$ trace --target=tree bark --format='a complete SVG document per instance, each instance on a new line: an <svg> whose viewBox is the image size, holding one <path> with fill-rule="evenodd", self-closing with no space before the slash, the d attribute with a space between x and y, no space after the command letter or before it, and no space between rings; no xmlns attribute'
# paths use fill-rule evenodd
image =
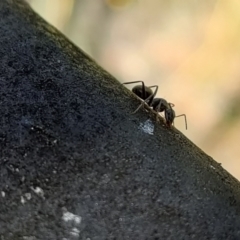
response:
<svg viewBox="0 0 240 240"><path fill-rule="evenodd" d="M240 239L240 183L210 157L203 152L173 127L168 129L161 117L158 122L154 113L149 109L141 109L135 114L131 114L139 104L139 100L128 90L59 32L43 20L22 0L1 0L0 5L0 118L1 122L0 135L0 172L1 176L0 187L0 239L98 239L217 239Z"/></svg>

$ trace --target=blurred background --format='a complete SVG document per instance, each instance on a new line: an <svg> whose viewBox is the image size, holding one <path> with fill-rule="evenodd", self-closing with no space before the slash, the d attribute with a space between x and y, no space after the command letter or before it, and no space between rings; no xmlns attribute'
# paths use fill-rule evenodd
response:
<svg viewBox="0 0 240 240"><path fill-rule="evenodd" d="M182 1L176 0L89 0L28 0L33 9L49 22L62 32L77 45L95 59L99 64L122 82L140 80L144 80L147 85L159 85L158 97L162 97L175 104L175 110L177 114L186 113L188 122L188 130L185 130L184 118L176 118L175 126L197 145L217 161L234 176L240 179L240 54L240 0L186 0Z"/></svg>

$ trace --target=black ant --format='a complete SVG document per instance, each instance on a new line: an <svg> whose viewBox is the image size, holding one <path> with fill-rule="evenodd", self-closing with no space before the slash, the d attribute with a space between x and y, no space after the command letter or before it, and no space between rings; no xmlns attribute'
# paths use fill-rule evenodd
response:
<svg viewBox="0 0 240 240"><path fill-rule="evenodd" d="M132 82L126 82L122 84L125 84L142 83L142 85L137 85L132 88L132 92L144 101L143 102L133 113L133 114L137 112L145 103L150 107L152 107L154 111L159 112L164 112L165 117L166 121L166 125L169 127L174 123L174 119L177 117L184 116L186 129L187 129L187 121L186 116L187 115L183 114L177 116L175 115L175 111L171 108L175 105L171 103L168 103L165 99L161 98L155 98L156 95L158 90L158 86L157 85L149 86L150 87L145 86L144 82L142 81L134 81ZM155 91L153 92L151 88L154 88L155 86Z"/></svg>

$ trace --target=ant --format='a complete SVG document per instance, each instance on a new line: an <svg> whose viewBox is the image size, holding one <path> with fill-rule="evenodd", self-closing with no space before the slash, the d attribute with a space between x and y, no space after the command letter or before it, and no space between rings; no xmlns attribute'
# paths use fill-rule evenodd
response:
<svg viewBox="0 0 240 240"><path fill-rule="evenodd" d="M161 98L155 98L156 95L158 90L158 86L157 85L149 86L150 87L145 86L144 82L142 81L135 81L131 82L126 82L122 84L125 84L142 83L142 85L137 85L132 88L132 92L136 95L141 99L144 100L142 104L133 112L133 114L137 112L145 103L150 107L152 107L154 111L159 112L164 112L165 117L166 121L166 125L169 127L174 123L174 119L177 117L184 116L186 129L187 129L187 121L186 116L187 115L183 114L177 116L175 115L175 111L171 108L175 106L173 103L168 103L165 99ZM155 91L153 92L151 88L154 88L155 86Z"/></svg>

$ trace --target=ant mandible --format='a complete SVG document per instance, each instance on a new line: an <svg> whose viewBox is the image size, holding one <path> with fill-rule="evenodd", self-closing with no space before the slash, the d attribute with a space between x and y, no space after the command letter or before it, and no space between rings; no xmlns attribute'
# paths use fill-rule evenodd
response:
<svg viewBox="0 0 240 240"><path fill-rule="evenodd" d="M157 85L149 86L150 87L145 86L145 85L143 81L134 81L132 82L126 82L122 84L125 84L142 83L142 85L137 85L132 88L132 92L144 101L143 102L133 113L133 114L137 112L145 103L150 107L152 107L154 111L159 112L164 112L165 117L166 121L166 125L169 127L174 124L174 118L183 116L185 119L185 125L187 130L187 121L186 116L187 115L183 114L177 116L175 115L175 111L171 108L175 105L171 103L168 103L165 99L161 98L155 98L156 95L158 90L158 86ZM155 86L155 91L153 92L151 88L154 88Z"/></svg>

